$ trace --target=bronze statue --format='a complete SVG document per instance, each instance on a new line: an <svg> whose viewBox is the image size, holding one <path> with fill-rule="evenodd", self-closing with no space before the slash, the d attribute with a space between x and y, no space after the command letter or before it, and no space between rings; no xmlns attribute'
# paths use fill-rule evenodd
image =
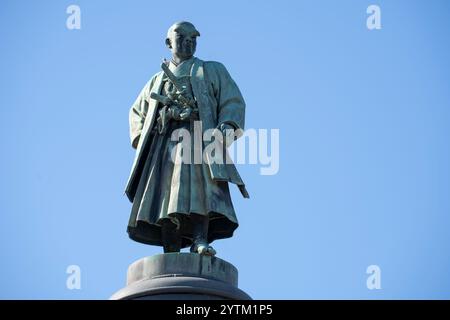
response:
<svg viewBox="0 0 450 320"><path fill-rule="evenodd" d="M132 106L129 115L131 144L137 151L125 192L129 199L133 203L127 231L131 239L143 243L163 246L165 252L179 252L181 248L190 247L191 252L212 256L217 253L210 245L213 240L231 237L238 223L231 199L228 182L236 184L245 198L249 197L246 188L233 163L228 161L216 162L187 163L173 158L182 157L178 151L181 142L173 137L182 128L201 141L196 146L193 138L191 152L204 151L207 142L203 140L203 132L218 129L224 142L230 133L244 129L245 113L245 103L240 91L224 66L218 62L200 60L194 56L196 49L196 39L200 34L192 23L179 21L170 27L167 34L166 43L172 54L172 59L162 63L162 71L153 76L145 86ZM201 127L200 136L194 129ZM222 156L226 156L226 143ZM240 134L234 134L234 139L238 138Z"/></svg>

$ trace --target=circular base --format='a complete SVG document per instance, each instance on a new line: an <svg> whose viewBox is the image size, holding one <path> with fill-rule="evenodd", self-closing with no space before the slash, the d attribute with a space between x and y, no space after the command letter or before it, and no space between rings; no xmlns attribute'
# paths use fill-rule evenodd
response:
<svg viewBox="0 0 450 320"><path fill-rule="evenodd" d="M214 257L205 256L193 253L167 253L141 259L131 264L128 270L127 281L127 286L116 293L110 298L114 300L123 299L148 300L195 300L225 299L240 300L251 300L251 297L237 287L238 273L236 268L231 264L221 259Z"/></svg>

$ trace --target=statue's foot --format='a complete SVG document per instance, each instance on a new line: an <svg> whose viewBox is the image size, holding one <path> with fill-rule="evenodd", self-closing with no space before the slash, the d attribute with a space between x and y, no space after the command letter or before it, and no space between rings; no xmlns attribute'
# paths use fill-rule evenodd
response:
<svg viewBox="0 0 450 320"><path fill-rule="evenodd" d="M197 253L202 255L211 256L215 256L216 254L216 250L206 242L196 242L191 246L191 250L189 250L193 253Z"/></svg>

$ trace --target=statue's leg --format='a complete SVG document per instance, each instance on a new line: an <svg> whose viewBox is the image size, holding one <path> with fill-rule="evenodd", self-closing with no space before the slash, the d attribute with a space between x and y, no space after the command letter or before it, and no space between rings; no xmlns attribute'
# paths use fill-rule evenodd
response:
<svg viewBox="0 0 450 320"><path fill-rule="evenodd" d="M181 236L176 224L169 219L165 219L162 221L161 232L162 240L164 251L164 253L175 252L180 252L181 248Z"/></svg>
<svg viewBox="0 0 450 320"><path fill-rule="evenodd" d="M193 243L190 250L192 252L198 253L200 254L214 256L216 253L215 249L209 245L207 241L208 237L208 230L209 222L208 217L202 215L196 214L191 214L190 216L192 225L193 237Z"/></svg>

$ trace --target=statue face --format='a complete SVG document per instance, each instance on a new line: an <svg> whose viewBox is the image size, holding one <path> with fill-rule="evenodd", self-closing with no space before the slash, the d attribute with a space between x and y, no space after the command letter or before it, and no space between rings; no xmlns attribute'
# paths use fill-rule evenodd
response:
<svg viewBox="0 0 450 320"><path fill-rule="evenodd" d="M188 25L179 25L171 31L169 37L166 41L166 43L173 55L184 60L189 58L193 56L196 50L196 39L198 32L193 28Z"/></svg>

